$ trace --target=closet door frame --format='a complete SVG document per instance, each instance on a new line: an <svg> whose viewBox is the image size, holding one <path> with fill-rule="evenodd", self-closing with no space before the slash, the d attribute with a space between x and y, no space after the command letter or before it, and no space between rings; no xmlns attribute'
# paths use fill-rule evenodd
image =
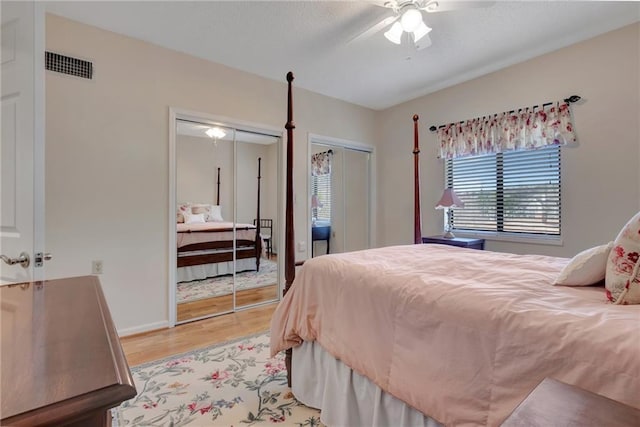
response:
<svg viewBox="0 0 640 427"><path fill-rule="evenodd" d="M175 327L177 323L177 307L176 294L177 288L176 275L177 271L176 262L177 256L176 237L177 229L175 220L176 216L177 168L176 159L177 139L176 141L177 120L187 120L217 126L232 128L238 131L243 131L267 134L279 138L278 147L278 161L280 165L286 164L284 145L284 130L273 126L238 119L224 116L211 114L173 107L169 107L169 173L168 222L169 226L167 274L168 278L168 301L169 327ZM277 176L277 189L278 223L281 224L284 219L285 203L284 197L285 187L283 168L279 166ZM284 278L284 257L278 257L278 301L282 293ZM278 247L284 247L284 233L279 232L277 236ZM234 312L235 308L235 284L234 286ZM234 178L234 194L236 184ZM234 206L234 222L236 212ZM200 319L189 319L191 321Z"/></svg>
<svg viewBox="0 0 640 427"><path fill-rule="evenodd" d="M307 220L307 258L310 258L312 250L312 244L311 229L312 225L311 218L312 214L311 201L312 190L311 173L312 168L311 163L312 144L324 145L329 148L334 147L370 153L369 176L369 202L368 206L369 216L369 244L370 248L376 247L377 214L374 208L377 204L376 189L377 176L376 169L376 151L373 145L351 140L309 133L307 140L307 169L306 178L307 198L306 200L307 212L306 216ZM345 246L343 241L343 248Z"/></svg>

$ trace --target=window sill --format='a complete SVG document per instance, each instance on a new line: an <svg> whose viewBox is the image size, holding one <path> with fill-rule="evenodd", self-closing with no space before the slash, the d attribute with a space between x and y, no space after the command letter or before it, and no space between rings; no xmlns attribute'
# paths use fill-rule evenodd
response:
<svg viewBox="0 0 640 427"><path fill-rule="evenodd" d="M526 235L506 233L487 232L479 231L474 231L452 230L457 237L474 238L480 238L491 241L498 241L518 243L537 244L542 245L559 246L563 246L563 240L561 236L554 237L550 236Z"/></svg>

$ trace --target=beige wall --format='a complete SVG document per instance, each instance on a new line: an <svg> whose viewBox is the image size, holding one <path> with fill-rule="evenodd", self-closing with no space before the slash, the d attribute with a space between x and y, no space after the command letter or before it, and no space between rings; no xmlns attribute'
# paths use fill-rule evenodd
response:
<svg viewBox="0 0 640 427"><path fill-rule="evenodd" d="M48 72L46 78L46 228L47 250L55 254L55 260L46 266L49 278L90 274L92 260L104 260L104 271L101 281L117 327L121 332L129 333L166 325L168 318L168 189L169 161L168 156L169 106L281 128L286 120L286 85L284 73L281 81L273 81L48 14L46 24L47 50L91 60L95 68L94 79L89 81ZM294 92L295 118L295 218L297 241L307 241L307 133L313 133L372 143L374 139L374 111L296 88ZM305 259L306 253L296 252L297 259Z"/></svg>
<svg viewBox="0 0 640 427"><path fill-rule="evenodd" d="M217 200L217 168L220 167L220 201L223 219L233 221L234 162L233 157L233 141L219 140L215 146L211 141L200 137L177 135L176 140L176 202L181 203L204 203L215 204Z"/></svg>
<svg viewBox="0 0 640 427"><path fill-rule="evenodd" d="M420 117L421 149L421 180L423 235L442 233L442 212L433 209L444 187L443 163L437 159L437 144L434 133L428 131L429 126L452 122L563 98L573 94L581 95L584 101L572 107L580 145L574 148L562 148L562 227L564 246L555 246L487 241L487 249L520 253L536 253L569 257L586 248L614 239L620 228L640 207L640 100L639 83L640 23L629 26L485 76L420 98L377 113L378 180L378 244L383 245L410 243L413 235L412 214L413 209L412 132L412 117L416 112Z"/></svg>

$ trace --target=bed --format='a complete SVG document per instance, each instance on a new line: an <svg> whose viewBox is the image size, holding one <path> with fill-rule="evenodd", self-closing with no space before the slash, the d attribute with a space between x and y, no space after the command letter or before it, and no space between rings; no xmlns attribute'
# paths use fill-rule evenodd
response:
<svg viewBox="0 0 640 427"><path fill-rule="evenodd" d="M220 168L217 168L217 193L215 205L201 204L179 204L177 212L178 221L182 212L189 212L196 215L204 215L195 222L177 222L177 282L184 282L231 274L235 272L253 270L258 271L260 267L260 259L263 253L264 244L255 224L236 223L224 221L220 212ZM258 158L258 174L256 223L260 224L260 198L261 158Z"/></svg>
<svg viewBox="0 0 640 427"><path fill-rule="evenodd" d="M287 217L285 257L286 293L273 315L271 326L271 354L287 351L287 367L293 394L303 403L322 410L321 419L328 425L499 425L544 377L552 377L635 407L640 407L640 305L606 305L603 288L555 286L551 285L570 259L535 255L517 255L437 245L406 245L324 256L305 261L296 279L291 211L291 167L287 168ZM414 241L420 242L417 117L414 117L414 150L415 180ZM291 74L287 75L289 95L287 159L290 165L292 150Z"/></svg>

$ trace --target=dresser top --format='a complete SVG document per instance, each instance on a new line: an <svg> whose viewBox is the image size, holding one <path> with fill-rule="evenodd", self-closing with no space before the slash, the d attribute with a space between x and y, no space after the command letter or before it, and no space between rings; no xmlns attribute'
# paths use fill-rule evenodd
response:
<svg viewBox="0 0 640 427"><path fill-rule="evenodd" d="M1 319L1 376L2 399L0 408L3 420L59 402L85 395L97 390L123 386L135 395L129 371L98 280L94 275L74 278L0 286Z"/></svg>

